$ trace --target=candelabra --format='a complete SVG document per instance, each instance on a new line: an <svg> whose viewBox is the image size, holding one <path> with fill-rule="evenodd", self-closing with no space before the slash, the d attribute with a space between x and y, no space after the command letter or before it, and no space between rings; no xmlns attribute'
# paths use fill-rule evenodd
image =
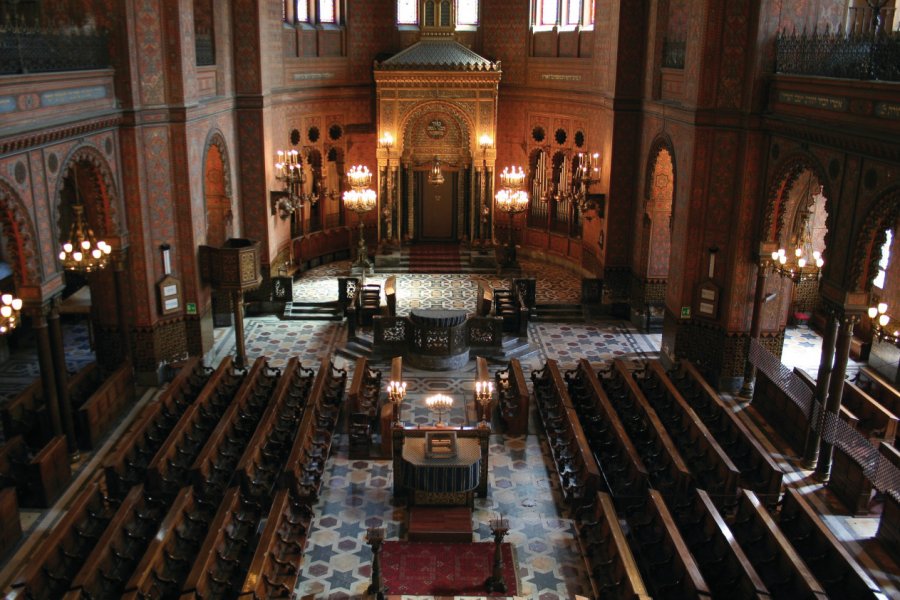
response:
<svg viewBox="0 0 900 600"><path fill-rule="evenodd" d="M521 167L514 167L510 169L505 167L500 176L502 187L495 196L498 208L509 215L509 221L508 242L504 257L504 266L511 267L516 267L516 251L514 241L514 216L526 210L529 199L527 192L521 189L524 182L525 174Z"/></svg>
<svg viewBox="0 0 900 600"><path fill-rule="evenodd" d="M481 421L480 426L489 426L489 416L488 411L493 398L493 382L489 381L477 381L475 384L475 401L481 409Z"/></svg>
<svg viewBox="0 0 900 600"><path fill-rule="evenodd" d="M393 409L393 423L397 426L400 422L400 412L401 406L406 394L407 382L390 381L387 388L388 399L392 403Z"/></svg>
<svg viewBox="0 0 900 600"><path fill-rule="evenodd" d="M343 197L344 206L349 210L356 213L358 217L359 239L357 251L357 258L352 267L360 267L364 273L372 268L372 264L368 258L368 251L365 240L365 227L363 219L363 215L375 208L377 200L377 193L368 187L371 183L372 175L367 166L356 165L352 167L347 174L352 189L344 192Z"/></svg>
<svg viewBox="0 0 900 600"><path fill-rule="evenodd" d="M773 271L783 277L788 277L796 283L818 279L821 270L824 264L824 260L820 252L813 249L810 222L812 213L811 209L815 204L815 199L823 193L820 185L818 196L812 196L810 204L802 209L799 215L799 232L797 236L797 244L791 256L782 248L772 252L771 256L773 265Z"/></svg>
<svg viewBox="0 0 900 600"><path fill-rule="evenodd" d="M446 426L447 424L442 421L443 415L445 412L449 412L452 407L453 402L452 398L443 394L436 394L427 398L426 399L426 406L438 415L438 419L434 426Z"/></svg>
<svg viewBox="0 0 900 600"><path fill-rule="evenodd" d="M92 230L87 224L83 214L84 208L82 204L76 203L71 206L73 214L73 220L68 236L62 246L59 256L64 268L68 270L77 271L88 273L103 269L107 265L108 257L112 249L110 245L104 241L97 241Z"/></svg>
<svg viewBox="0 0 900 600"><path fill-rule="evenodd" d="M3 294L0 298L0 326L0 334L4 334L9 332L17 327L19 320L19 316L23 303L21 299L13 297L13 294Z"/></svg>
<svg viewBox="0 0 900 600"><path fill-rule="evenodd" d="M896 329L892 332L888 328L891 319L887 313L888 306L885 302L880 302L875 306L868 308L868 316L870 317L873 331L873 337L879 340L894 344L900 346L900 330Z"/></svg>

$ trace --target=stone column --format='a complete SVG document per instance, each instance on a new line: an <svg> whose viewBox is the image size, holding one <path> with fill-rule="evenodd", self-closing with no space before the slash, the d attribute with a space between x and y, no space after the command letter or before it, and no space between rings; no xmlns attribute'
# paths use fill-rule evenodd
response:
<svg viewBox="0 0 900 600"><path fill-rule="evenodd" d="M848 315L844 314L840 319L835 350L834 366L829 384L829 392L826 407L826 415L830 412L833 418L837 419L842 400L843 389L852 338L853 327L858 319L858 315ZM833 454L833 444L822 439L818 463L815 471L821 480L827 481L830 476Z"/></svg>
<svg viewBox="0 0 900 600"><path fill-rule="evenodd" d="M411 240L415 235L415 216L414 212L415 208L415 200L414 196L415 192L415 187L414 172L410 164L407 168L407 181L408 203L407 209L408 221L408 235Z"/></svg>
<svg viewBox="0 0 900 600"><path fill-rule="evenodd" d="M117 320L122 346L122 355L123 361L130 360L132 353L131 346L130 329L127 320L125 306L127 295L125 267L127 255L125 248L119 252L117 252L113 260L115 291Z"/></svg>
<svg viewBox="0 0 900 600"><path fill-rule="evenodd" d="M56 378L46 316L43 309L39 309L32 317L32 324L37 338L39 367L41 375L43 397L49 409L52 429L55 436L65 434L61 418L61 414L56 385Z"/></svg>
<svg viewBox="0 0 900 600"><path fill-rule="evenodd" d="M762 260L758 266L757 276L752 314L751 324L750 341L758 341L761 333L761 313L765 295L766 286L770 270L768 260ZM744 380L739 395L745 398L751 398L753 394L756 374L756 368L749 359L749 344L745 368Z"/></svg>
<svg viewBox="0 0 900 600"><path fill-rule="evenodd" d="M65 357L65 349L58 311L59 298L50 302L48 318L50 349L56 376L55 380L61 420L67 439L68 450L74 457L78 456L77 440L75 434L74 421L68 387L68 372Z"/></svg>
<svg viewBox="0 0 900 600"><path fill-rule="evenodd" d="M833 365L838 325L832 310L828 308L826 328L822 344L822 348L813 401L813 410L809 416L809 423L807 431L803 465L806 469L814 469L818 461L822 427L824 423L824 409L815 415L815 404L825 407Z"/></svg>

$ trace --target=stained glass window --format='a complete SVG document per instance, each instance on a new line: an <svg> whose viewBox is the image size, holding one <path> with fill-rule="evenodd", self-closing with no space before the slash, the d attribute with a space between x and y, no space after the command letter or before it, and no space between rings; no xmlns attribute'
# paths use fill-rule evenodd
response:
<svg viewBox="0 0 900 600"><path fill-rule="evenodd" d="M540 4L540 24L545 25L554 25L557 23L558 13L558 7L557 0L539 0Z"/></svg>
<svg viewBox="0 0 900 600"><path fill-rule="evenodd" d="M319 0L319 22L324 23L336 23L336 13L334 0Z"/></svg>
<svg viewBox="0 0 900 600"><path fill-rule="evenodd" d="M478 0L458 0L457 9L457 24L462 25L478 25Z"/></svg>
<svg viewBox="0 0 900 600"><path fill-rule="evenodd" d="M417 10L418 4L418 0L398 0L397 5L397 23L405 25L418 25L418 14Z"/></svg>

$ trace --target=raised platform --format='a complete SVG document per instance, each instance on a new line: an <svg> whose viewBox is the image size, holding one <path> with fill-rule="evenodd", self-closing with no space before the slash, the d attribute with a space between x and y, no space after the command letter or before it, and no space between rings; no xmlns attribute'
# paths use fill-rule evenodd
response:
<svg viewBox="0 0 900 600"><path fill-rule="evenodd" d="M471 510L466 507L429 507L415 506L410 508L408 520L408 541L466 543L471 542L473 532Z"/></svg>

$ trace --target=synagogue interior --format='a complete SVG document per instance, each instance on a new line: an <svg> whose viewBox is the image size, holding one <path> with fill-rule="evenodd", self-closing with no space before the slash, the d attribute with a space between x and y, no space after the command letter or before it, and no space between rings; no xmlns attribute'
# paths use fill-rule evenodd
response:
<svg viewBox="0 0 900 600"><path fill-rule="evenodd" d="M900 576L900 10L887 0L0 0L0 595L7 599L400 599L899 598Z"/></svg>

